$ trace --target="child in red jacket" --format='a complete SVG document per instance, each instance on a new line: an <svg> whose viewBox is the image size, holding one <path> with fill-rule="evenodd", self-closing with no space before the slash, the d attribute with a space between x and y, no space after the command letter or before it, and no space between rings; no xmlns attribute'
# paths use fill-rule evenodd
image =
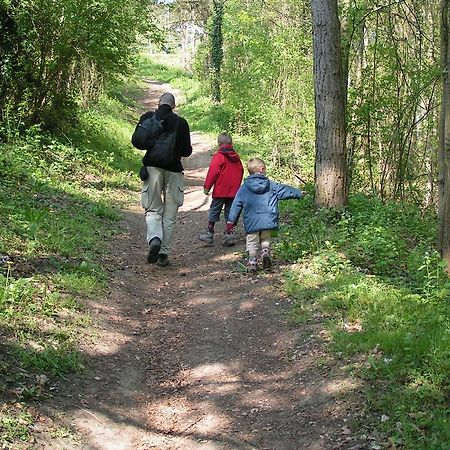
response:
<svg viewBox="0 0 450 450"><path fill-rule="evenodd" d="M198 239L208 244L213 244L214 230L215 223L220 220L220 213L224 208L225 223L227 222L230 209L235 196L241 184L244 170L239 156L233 149L231 136L226 133L221 133L218 137L219 150L213 155L204 184L204 193L208 196L213 185L212 200L208 215L208 224L207 231L199 235ZM229 246L234 245L236 241L232 231L227 231L222 245Z"/></svg>

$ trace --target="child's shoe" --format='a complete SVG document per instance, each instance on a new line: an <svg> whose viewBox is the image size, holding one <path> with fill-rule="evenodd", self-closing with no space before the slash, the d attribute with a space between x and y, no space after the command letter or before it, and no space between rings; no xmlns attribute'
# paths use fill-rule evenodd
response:
<svg viewBox="0 0 450 450"><path fill-rule="evenodd" d="M234 246L236 243L236 237L231 233L226 233L225 236L223 243L223 246L227 247Z"/></svg>
<svg viewBox="0 0 450 450"><path fill-rule="evenodd" d="M256 258L252 258L248 260L247 265L247 272L250 273L255 273L257 270L257 262Z"/></svg>
<svg viewBox="0 0 450 450"><path fill-rule="evenodd" d="M262 265L264 269L268 269L271 268L272 264L269 249L262 249Z"/></svg>
<svg viewBox="0 0 450 450"><path fill-rule="evenodd" d="M203 242L208 243L206 244L212 245L213 243L213 241L214 233L210 232L211 231L206 231L206 232L199 235L198 234L198 239Z"/></svg>

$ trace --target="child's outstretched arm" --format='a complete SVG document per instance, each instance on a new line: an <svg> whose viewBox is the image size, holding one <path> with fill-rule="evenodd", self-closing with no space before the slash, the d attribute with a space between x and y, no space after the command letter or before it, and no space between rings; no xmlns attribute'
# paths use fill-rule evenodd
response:
<svg viewBox="0 0 450 450"><path fill-rule="evenodd" d="M280 200L293 199L300 199L303 195L302 191L298 189L291 186L279 183L277 183L276 190L278 199Z"/></svg>

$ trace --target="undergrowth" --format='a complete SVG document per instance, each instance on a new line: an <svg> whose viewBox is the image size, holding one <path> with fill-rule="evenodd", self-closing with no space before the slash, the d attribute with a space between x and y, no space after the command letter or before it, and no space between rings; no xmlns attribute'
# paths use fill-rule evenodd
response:
<svg viewBox="0 0 450 450"><path fill-rule="evenodd" d="M51 395L58 379L84 368L84 359L78 344L91 320L88 305L91 299L103 295L106 287L106 268L102 258L109 239L117 231L117 221L120 217L119 209L129 201L130 192L138 190L139 155L132 148L129 141L135 117L129 103L104 95L96 105L87 110L81 110L58 136L47 133L38 126L30 127L23 135L11 128L5 134L11 137L9 141L0 145L0 283L0 398L3 403L0 413L0 448L17 448L29 445L32 440L30 431L33 418L28 402Z"/></svg>
<svg viewBox="0 0 450 450"><path fill-rule="evenodd" d="M348 209L339 213L315 212L311 199L285 205L286 224L283 228L277 246L278 255L295 263L285 274L286 291L296 300L290 317L299 324L312 319L313 315L319 313L330 318L329 326L334 352L353 361L347 367L349 371L366 381L368 404L374 418L383 416L383 421L375 420L358 426L379 429L394 447L413 449L450 448L449 404L450 386L450 283L444 272L444 265L434 249L436 218L434 214L405 204L385 204L373 198L357 195L352 197Z"/></svg>

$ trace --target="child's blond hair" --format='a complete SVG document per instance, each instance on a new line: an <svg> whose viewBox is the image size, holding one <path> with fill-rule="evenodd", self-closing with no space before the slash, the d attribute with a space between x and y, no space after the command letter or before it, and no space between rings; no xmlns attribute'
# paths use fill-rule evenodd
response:
<svg viewBox="0 0 450 450"><path fill-rule="evenodd" d="M252 158L248 161L247 166L248 172L251 174L263 172L265 168L265 163L262 159L258 158Z"/></svg>

